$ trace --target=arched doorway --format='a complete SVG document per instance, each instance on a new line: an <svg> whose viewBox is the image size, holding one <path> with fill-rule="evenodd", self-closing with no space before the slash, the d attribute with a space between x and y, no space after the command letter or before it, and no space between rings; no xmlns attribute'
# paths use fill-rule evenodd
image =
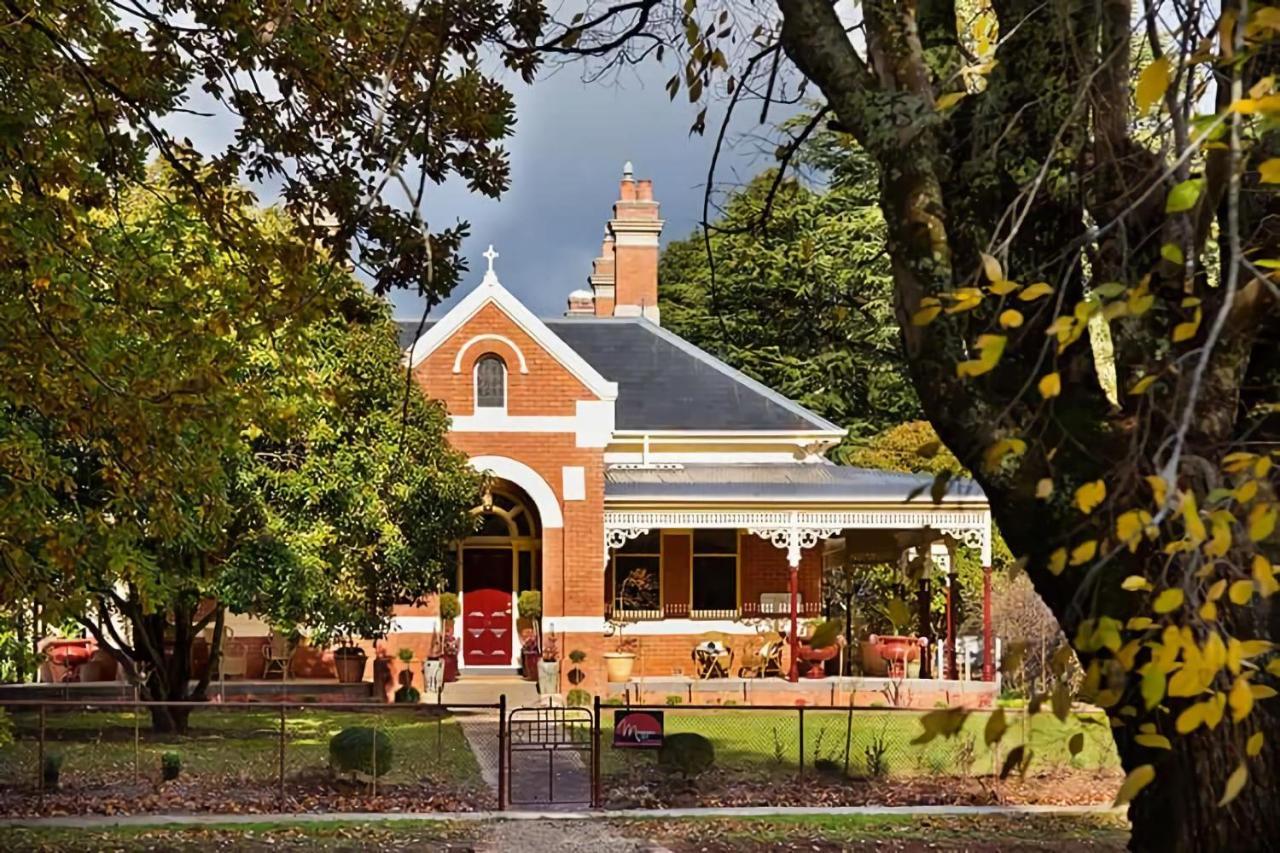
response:
<svg viewBox="0 0 1280 853"><path fill-rule="evenodd" d="M462 541L458 550L458 580L462 625L460 641L463 667L511 669L519 659L522 629L533 628L519 624L515 604L520 591L540 589L540 521L533 503L522 489L506 481L494 482L481 504L471 512L482 517L476 533Z"/></svg>

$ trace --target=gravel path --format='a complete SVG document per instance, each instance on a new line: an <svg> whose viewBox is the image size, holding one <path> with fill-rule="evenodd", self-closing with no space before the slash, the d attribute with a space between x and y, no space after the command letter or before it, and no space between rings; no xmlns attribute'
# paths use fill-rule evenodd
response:
<svg viewBox="0 0 1280 853"><path fill-rule="evenodd" d="M541 853L545 851L557 853L639 853L643 851L661 852L667 849L653 841L620 834L619 830L603 820L570 821L562 820L503 820L490 823L485 834L476 847L476 851L521 851L525 853Z"/></svg>

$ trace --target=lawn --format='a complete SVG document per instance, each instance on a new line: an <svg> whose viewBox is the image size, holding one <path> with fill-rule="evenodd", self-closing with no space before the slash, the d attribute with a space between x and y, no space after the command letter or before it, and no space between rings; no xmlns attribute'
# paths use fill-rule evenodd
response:
<svg viewBox="0 0 1280 853"><path fill-rule="evenodd" d="M181 758L183 779L233 780L244 783L273 783L278 780L280 712L228 704L198 710L191 717L189 733L182 735L160 735L149 732L149 719L144 712L137 721L139 740L135 750L135 718L131 711L89 710L47 714L45 752L62 756L62 785L88 786L134 780L135 759L143 781L157 778L162 754L175 751ZM308 709L288 711L285 722L285 772L288 779L312 777L327 772L329 738L349 725L379 726L391 736L394 758L390 772L378 781L387 784L418 782L428 777L463 788L483 787L479 766L456 719L423 712L392 710L377 713ZM0 785L34 785L36 781L38 716L31 712L12 715L16 741L0 750Z"/></svg>
<svg viewBox="0 0 1280 853"><path fill-rule="evenodd" d="M1064 723L1046 712L1029 717L1019 712L1005 712L1009 727L1003 739L993 747L986 746L983 733L991 712L981 711L970 714L959 734L952 738L939 737L926 744L911 743L923 732L919 719L923 713L869 709L854 711L850 749L850 773L873 776L877 762L884 776L982 775L997 772L1011 748L1024 743L1031 753L1029 772L1068 768L1083 770L1119 768L1110 731L1102 714L1072 715ZM665 733L694 732L710 738L716 750L717 767L746 769L760 765L795 767L799 764L799 713L788 711L751 711L729 708L698 710L676 706L665 709ZM833 761L843 767L848 710L808 707L804 714L804 764L810 768L820 761ZM649 751L611 748L614 708L605 708L603 717L602 767L605 774L620 772L639 762L653 760ZM1083 733L1083 748L1073 757L1067 744L1075 733Z"/></svg>

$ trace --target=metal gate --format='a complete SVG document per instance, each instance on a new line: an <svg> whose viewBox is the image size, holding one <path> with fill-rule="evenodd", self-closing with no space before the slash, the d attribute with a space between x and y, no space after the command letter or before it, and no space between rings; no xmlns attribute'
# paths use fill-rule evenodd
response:
<svg viewBox="0 0 1280 853"><path fill-rule="evenodd" d="M562 805L598 805L597 767L599 730L591 710L579 707L530 707L514 709L508 716L506 739L506 801L513 805L550 807Z"/></svg>

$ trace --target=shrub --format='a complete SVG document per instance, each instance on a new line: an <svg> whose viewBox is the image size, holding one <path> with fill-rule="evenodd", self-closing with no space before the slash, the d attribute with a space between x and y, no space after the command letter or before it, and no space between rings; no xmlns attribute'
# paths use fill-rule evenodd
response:
<svg viewBox="0 0 1280 853"><path fill-rule="evenodd" d="M587 654L584 650L576 649L569 652L569 660L576 665L583 663L587 659Z"/></svg>
<svg viewBox="0 0 1280 853"><path fill-rule="evenodd" d="M808 644L812 649L825 649L835 645L843 632L843 621L839 619L830 619L822 622L815 627L809 637Z"/></svg>
<svg viewBox="0 0 1280 853"><path fill-rule="evenodd" d="M413 658L413 650L408 647L402 647L397 652L397 656L400 661L406 664L411 663Z"/></svg>
<svg viewBox="0 0 1280 853"><path fill-rule="evenodd" d="M410 685L407 685L398 689L394 695L394 702L405 704L417 704L421 698L420 692L414 687Z"/></svg>
<svg viewBox="0 0 1280 853"><path fill-rule="evenodd" d="M165 751L161 757L161 773L163 781L171 781L177 779L181 773L182 765L182 759L180 754L175 751Z"/></svg>
<svg viewBox="0 0 1280 853"><path fill-rule="evenodd" d="M384 731L376 731L376 769L374 764L375 758L375 732L372 728L358 726L346 728L331 738L329 745L331 767L339 772L382 776L390 770L393 756L391 737Z"/></svg>
<svg viewBox="0 0 1280 853"><path fill-rule="evenodd" d="M528 590L520 593L517 602L517 609L519 617L523 619L534 620L540 619L542 615L542 601L540 592L533 590Z"/></svg>
<svg viewBox="0 0 1280 853"><path fill-rule="evenodd" d="M688 779L698 776L713 766L715 757L714 748L710 740L700 734L684 732L667 735L658 753L658 765L671 771L678 772Z"/></svg>
<svg viewBox="0 0 1280 853"><path fill-rule="evenodd" d="M42 776L45 787L55 789L59 786L60 774L61 767L63 763L63 755L59 753L49 753L44 756L42 768Z"/></svg>
<svg viewBox="0 0 1280 853"><path fill-rule="evenodd" d="M590 707L593 703L593 696L587 691L580 688L574 688L567 693L566 700L567 705L577 707Z"/></svg>
<svg viewBox="0 0 1280 853"><path fill-rule="evenodd" d="M665 697L665 703L669 706L676 706L682 704L683 700L682 696L675 694L670 694Z"/></svg>
<svg viewBox="0 0 1280 853"><path fill-rule="evenodd" d="M602 704L610 706L621 706L623 702L622 698L618 696L610 696L603 700Z"/></svg>
<svg viewBox="0 0 1280 853"><path fill-rule="evenodd" d="M460 612L460 602L458 596L453 593L444 593L439 596L438 604L439 614L442 620L451 620L457 618Z"/></svg>

